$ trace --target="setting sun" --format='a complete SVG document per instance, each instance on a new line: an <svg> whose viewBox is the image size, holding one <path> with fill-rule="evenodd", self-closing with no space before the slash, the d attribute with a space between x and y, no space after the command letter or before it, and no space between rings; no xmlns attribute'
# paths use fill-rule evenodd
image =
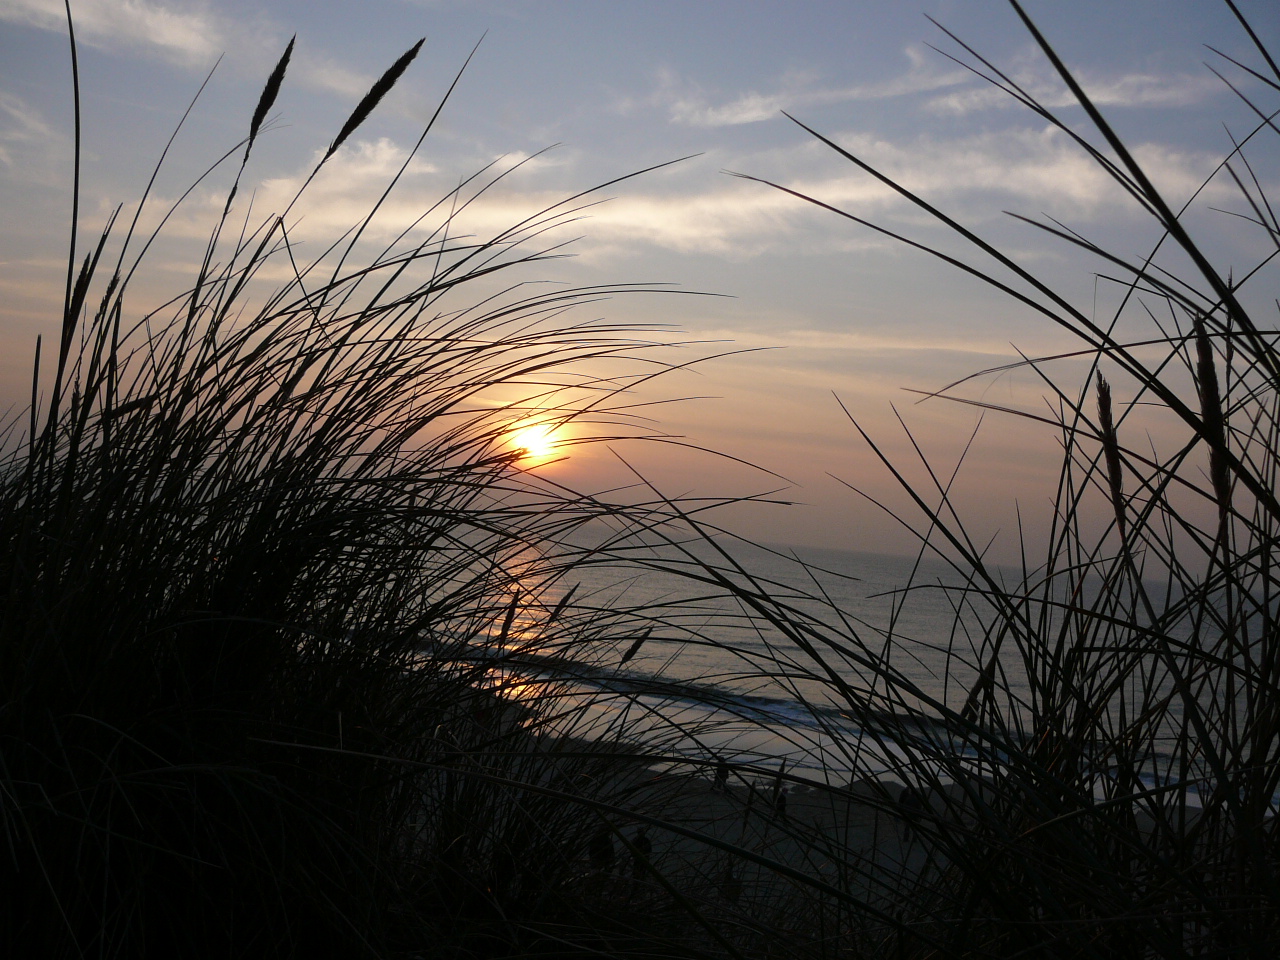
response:
<svg viewBox="0 0 1280 960"><path fill-rule="evenodd" d="M555 455L558 444L555 427L544 424L539 424L518 429L513 432L510 439L511 446L520 452L520 460L525 461L533 460L539 461Z"/></svg>

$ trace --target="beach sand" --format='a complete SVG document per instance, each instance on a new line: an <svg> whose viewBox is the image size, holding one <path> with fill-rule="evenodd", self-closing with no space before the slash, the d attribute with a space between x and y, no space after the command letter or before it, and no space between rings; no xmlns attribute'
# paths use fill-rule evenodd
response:
<svg viewBox="0 0 1280 960"><path fill-rule="evenodd" d="M897 811L898 783L865 781L836 789L792 782L786 786L784 812L774 809L772 782L734 780L719 786L710 771L702 774L661 773L635 764L619 775L615 787L619 803L649 819L620 816L611 819L618 856L607 876L583 863L584 872L606 897L641 902L678 891L680 896L755 913L784 914L800 901L812 904L816 884L871 904L892 902L892 893L931 867L923 845L906 831Z"/></svg>

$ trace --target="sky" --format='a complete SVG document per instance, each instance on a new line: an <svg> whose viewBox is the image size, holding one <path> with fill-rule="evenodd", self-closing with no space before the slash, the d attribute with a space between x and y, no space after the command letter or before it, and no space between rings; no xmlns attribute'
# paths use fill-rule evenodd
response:
<svg viewBox="0 0 1280 960"><path fill-rule="evenodd" d="M618 482L619 454L667 495L740 496L771 491L790 505L747 505L724 511L721 522L744 535L774 543L907 553L911 537L856 489L911 516L909 505L850 421L854 419L917 484L929 485L915 444L943 476L965 455L953 494L973 531L1005 559L1017 554L1017 517L1032 540L1047 521L1061 453L1052 431L1009 416L980 416L976 407L919 396L983 369L1073 349L1070 336L948 265L738 173L776 182L979 262L963 245L783 115L783 110L893 176L1030 265L1088 311L1105 312L1111 289L1095 280L1098 264L1004 213L1052 217L1136 257L1156 240L1154 228L1064 136L946 55L974 62L933 20L1012 75L1082 132L1087 126L1011 8L998 0L733 0L82 0L72 5L80 47L84 126L83 230L96 231L113 205L137 199L168 137L215 61L218 65L167 161L156 195L171 199L244 134L264 80L292 35L297 51L250 170L264 208L297 183L375 78L420 36L425 47L396 89L338 155L296 235L314 241L346 230L402 160L473 48L476 52L387 215L400 224L485 164L521 165L470 213L475 232L494 232L560 199L649 166L689 159L613 185L562 234L575 256L540 266L538 278L565 284L660 283L717 297L674 294L623 296L592 308L611 321L662 325L673 363L708 357L654 382L637 401L686 400L654 406L651 430L727 458L659 442L621 441L609 449L574 446L570 458L540 467L568 485L597 490ZM1188 198L1250 123L1250 110L1205 64L1214 64L1249 92L1251 80L1206 47L1254 64L1259 58L1225 6L1206 0L1130 0L1124 3L1027 1L1026 9L1176 204ZM61 0L0 0L0 410L23 406L36 334L55 332L65 268L72 162L71 83L65 17ZM1045 385L1026 369L981 378L965 386L969 398L1043 412ZM174 278L213 198L198 191L154 261L156 291ZM1206 214L1200 227L1220 239L1224 257L1251 255L1236 219ZM1239 0L1266 42L1280 46L1274 0ZM1064 388L1079 390L1084 367L1065 362L1052 368ZM1206 206L1230 196L1218 186L1201 195Z"/></svg>

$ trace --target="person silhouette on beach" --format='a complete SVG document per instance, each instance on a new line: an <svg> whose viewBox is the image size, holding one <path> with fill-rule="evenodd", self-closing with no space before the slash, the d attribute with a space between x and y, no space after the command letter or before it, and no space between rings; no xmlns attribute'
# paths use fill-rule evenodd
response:
<svg viewBox="0 0 1280 960"><path fill-rule="evenodd" d="M716 763L715 768L713 788L714 792L726 793L728 790L728 780L730 772L730 768L728 762L722 757L718 757Z"/></svg>
<svg viewBox="0 0 1280 960"><path fill-rule="evenodd" d="M786 818L787 797L784 785L784 777L786 762L782 762L773 784L771 794L771 801L774 814L779 818Z"/></svg>

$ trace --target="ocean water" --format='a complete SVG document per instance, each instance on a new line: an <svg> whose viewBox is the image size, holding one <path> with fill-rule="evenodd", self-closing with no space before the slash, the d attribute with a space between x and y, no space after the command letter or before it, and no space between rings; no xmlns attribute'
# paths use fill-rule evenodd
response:
<svg viewBox="0 0 1280 960"><path fill-rule="evenodd" d="M977 679L983 603L967 608L962 576L940 560L829 550L735 547L731 553L740 570L726 568L723 574L742 584L752 579L761 595L786 608L782 620L807 625L806 637L789 636L757 611L682 572L605 564L575 569L572 583L575 603L606 611L632 610L636 628L606 656L570 671L592 704L590 724L595 730L660 744L671 754L711 762L716 756L769 768L785 763L791 772L834 782L871 774L901 775L902 757L852 717L851 700L882 699L884 714L930 713L930 701L959 709ZM899 677L896 699L877 684L869 658L889 664ZM647 633L629 660L620 664L626 649Z"/></svg>
<svg viewBox="0 0 1280 960"><path fill-rule="evenodd" d="M940 772L922 770L922 755L942 754L981 766L971 741L958 740L938 719L944 710L962 711L977 685L982 666L997 666L996 692L1004 723L1014 726L1031 715L1033 673L1042 668L1036 657L1008 641L992 661L990 625L1001 622L980 591L943 560L830 550L736 547L731 551L732 563L704 552L686 568L666 556L638 554L633 564L578 565L560 590L573 590L573 604L599 610L603 617L625 611L617 641L568 666L554 657L521 665L522 675L505 678L516 687L554 682L583 708L564 712L575 719L572 734L640 740L689 765L712 765L719 757L767 772L784 766L793 774L836 785L871 776L907 782ZM1151 787L1169 782L1176 766L1172 753L1154 739L1138 776ZM753 586L762 602L756 605L729 598L715 577ZM1020 578L1016 572L992 567L989 573L1012 588ZM1100 768L1095 780L1100 795L1110 773ZM1181 718L1176 704L1167 714L1174 728ZM776 620L804 630L779 629Z"/></svg>

